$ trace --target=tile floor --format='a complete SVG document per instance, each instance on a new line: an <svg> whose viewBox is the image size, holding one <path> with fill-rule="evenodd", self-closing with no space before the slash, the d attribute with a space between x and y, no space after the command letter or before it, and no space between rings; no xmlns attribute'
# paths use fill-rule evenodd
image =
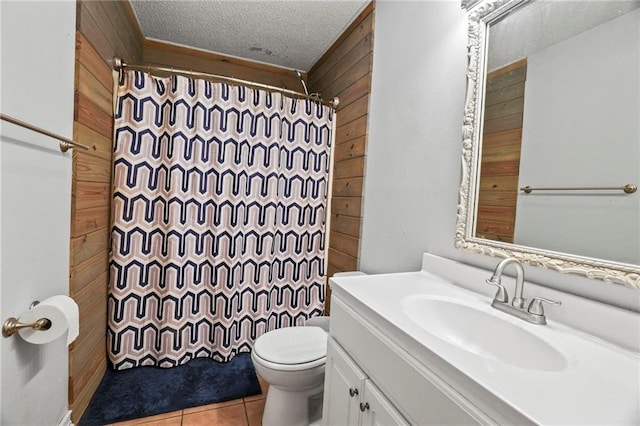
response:
<svg viewBox="0 0 640 426"><path fill-rule="evenodd" d="M263 393L250 397L242 398L235 400L180 410L168 413L117 423L112 426L132 426L136 425L155 426L261 426L262 417L268 385L262 378L258 376Z"/></svg>

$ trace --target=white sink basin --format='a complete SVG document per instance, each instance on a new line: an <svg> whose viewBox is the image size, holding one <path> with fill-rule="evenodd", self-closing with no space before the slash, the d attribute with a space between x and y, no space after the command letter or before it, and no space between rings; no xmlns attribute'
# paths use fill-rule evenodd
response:
<svg viewBox="0 0 640 426"><path fill-rule="evenodd" d="M465 287L427 271L332 278L332 297L339 299L366 324L372 333L384 335L391 345L397 345L417 363L459 391L461 396L474 403L489 416L496 415L496 421L485 424L640 425L640 352L626 349L600 336L595 336L561 322L569 313L583 315L574 321L602 322L600 331L614 333L613 325L624 327L623 335L632 341L638 332L640 324L639 314L605 306L567 293L560 293L528 282L527 293L563 300L562 309L548 312L555 315L548 325L533 325L491 307L490 290L485 296L472 290L481 286L488 273L481 269L444 260L431 266L452 276ZM376 354L380 361L380 370L384 371L385 354ZM345 330L346 337L358 340L357 335Z"/></svg>
<svg viewBox="0 0 640 426"><path fill-rule="evenodd" d="M493 308L481 309L471 304L451 298L433 296L416 295L404 297L401 302L402 311L417 325L444 342L484 358L497 360L521 368L546 371L556 371L565 369L568 364L566 357L547 342L516 323L505 320L490 310Z"/></svg>

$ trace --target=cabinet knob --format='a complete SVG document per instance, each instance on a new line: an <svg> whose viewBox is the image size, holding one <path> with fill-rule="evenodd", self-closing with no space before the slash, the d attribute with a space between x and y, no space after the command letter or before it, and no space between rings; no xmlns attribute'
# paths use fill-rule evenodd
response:
<svg viewBox="0 0 640 426"><path fill-rule="evenodd" d="M356 388L350 388L349 390L349 394L352 398L353 397L359 394L358 389Z"/></svg>
<svg viewBox="0 0 640 426"><path fill-rule="evenodd" d="M360 410L363 412L367 411L370 408L368 403L360 403L359 406L360 406Z"/></svg>

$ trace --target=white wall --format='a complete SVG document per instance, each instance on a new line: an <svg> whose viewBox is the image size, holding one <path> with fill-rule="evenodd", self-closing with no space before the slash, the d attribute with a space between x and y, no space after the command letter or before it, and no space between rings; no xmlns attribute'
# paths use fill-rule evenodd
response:
<svg viewBox="0 0 640 426"><path fill-rule="evenodd" d="M57 294L68 294L71 174L71 153L61 154L57 141L1 121L0 158L1 211L0 234L0 317L3 322L9 316L18 316L35 300L41 300ZM73 125L75 30L76 1L15 2L1 1L0 6L1 35L0 90L0 109L3 113L71 138ZM25 343L19 336L0 338L0 425L57 425L68 412L68 352L63 338L47 345L36 346Z"/></svg>
<svg viewBox="0 0 640 426"><path fill-rule="evenodd" d="M543 50L528 55L519 186L545 187L618 186L640 183L640 88L638 80L640 73L640 52L638 48L640 8L632 12ZM620 191L576 192L534 192L530 194L518 193L514 241L518 244L640 265L640 193L626 195Z"/></svg>
<svg viewBox="0 0 640 426"><path fill-rule="evenodd" d="M376 29L368 147L366 165L360 270L371 273L420 270L422 253L427 252L485 268L494 268L499 259L455 249L454 242L458 196L461 171L461 132L466 82L465 74L467 33L466 16L457 0L408 2L383 0L376 3ZM594 299L637 310L640 305L640 291L617 285L525 266L527 279ZM482 276L477 285L486 285Z"/></svg>
<svg viewBox="0 0 640 426"><path fill-rule="evenodd" d="M419 269L422 252L437 251L438 246L453 246L454 237L453 226L456 212L457 182L460 172L461 134L465 84L466 36L466 19L458 1L438 2L382 1L376 3L373 71L369 121L369 135L366 162L360 268L372 272L411 270Z"/></svg>

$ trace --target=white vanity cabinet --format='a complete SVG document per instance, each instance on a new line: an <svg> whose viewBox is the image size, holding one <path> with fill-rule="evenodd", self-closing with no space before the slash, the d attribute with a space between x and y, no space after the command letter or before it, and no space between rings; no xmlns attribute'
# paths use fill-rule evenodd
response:
<svg viewBox="0 0 640 426"><path fill-rule="evenodd" d="M425 262L425 271L331 278L332 297L324 399L324 424L328 426L374 424L392 425L396 424L456 426L477 425L516 425L579 424L640 425L640 352L629 350L550 318L546 326L532 324L493 308L491 295L482 295L427 271L429 264ZM565 293L555 295L529 283L531 293L562 301L565 315L596 315L604 323L622 326L630 340L640 325L638 312L623 312L612 307L605 307ZM445 264L432 263L441 271L458 271L455 280L471 287L482 280L486 271L466 268L451 261ZM360 403L369 404L369 410L359 413ZM358 389L358 397L350 398L350 389Z"/></svg>
<svg viewBox="0 0 640 426"><path fill-rule="evenodd" d="M327 426L348 425L407 425L408 423L376 387L366 375L349 357L334 339L330 339L328 346L325 380L325 389L331 390L325 394L323 413L323 425Z"/></svg>
<svg viewBox="0 0 640 426"><path fill-rule="evenodd" d="M489 424L524 424L531 423L519 416L514 417L499 415L498 410L502 408L495 405L489 411L481 400L482 409L471 402L467 392L460 393L457 389L467 386L457 377L443 374L443 370L420 354L417 347L410 347L400 338L403 331L389 329L382 318L368 312L347 296L343 299L339 288L333 295L326 369L323 414L323 426L361 425L433 425L450 426Z"/></svg>

